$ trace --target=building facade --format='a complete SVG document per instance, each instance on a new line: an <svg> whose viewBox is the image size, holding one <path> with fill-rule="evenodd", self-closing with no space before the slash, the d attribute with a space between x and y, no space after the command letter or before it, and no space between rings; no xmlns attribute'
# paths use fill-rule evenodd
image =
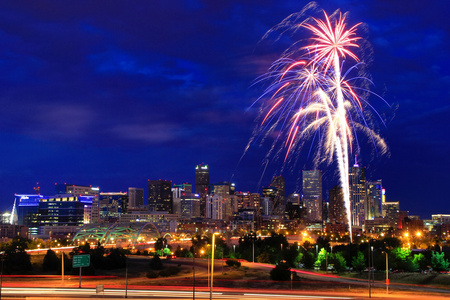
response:
<svg viewBox="0 0 450 300"><path fill-rule="evenodd" d="M143 188L129 187L128 190L128 207L131 208L138 208L143 206L144 204L144 190Z"/></svg>
<svg viewBox="0 0 450 300"><path fill-rule="evenodd" d="M365 215L365 211L366 189L366 185L365 168L359 166L356 162L351 169L349 176L350 200L351 205L352 221L352 226L356 226L361 227L364 223Z"/></svg>
<svg viewBox="0 0 450 300"><path fill-rule="evenodd" d="M148 180L148 203L150 211L162 212L165 211L172 214L173 210L173 202L172 185L172 181L160 180Z"/></svg>
<svg viewBox="0 0 450 300"><path fill-rule="evenodd" d="M322 204L323 200L322 187L322 171L318 170L312 170L308 171L304 170L302 173L303 177L303 200L304 206L306 210L306 220L309 222L322 222Z"/></svg>
<svg viewBox="0 0 450 300"><path fill-rule="evenodd" d="M205 217L206 215L206 199L209 192L210 179L209 172L209 166L207 165L200 164L196 166L195 171L195 191L200 197L200 210L201 216Z"/></svg>

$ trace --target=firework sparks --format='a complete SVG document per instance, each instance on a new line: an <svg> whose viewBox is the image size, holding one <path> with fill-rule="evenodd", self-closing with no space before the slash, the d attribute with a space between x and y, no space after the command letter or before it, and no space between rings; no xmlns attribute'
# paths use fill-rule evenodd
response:
<svg viewBox="0 0 450 300"><path fill-rule="evenodd" d="M269 106L265 113L260 128L267 133L279 131L277 141L284 138L283 147L286 151L285 161L303 145L305 140L314 136L319 136L319 144L316 157L317 161L337 162L339 172L340 182L343 192L351 240L351 213L349 189L349 155L353 150L356 137L356 131L361 131L369 136L377 148L384 152L388 149L383 140L367 126L363 111L363 103L367 103L366 99L360 97L355 91L365 89L353 86L342 72L345 63L353 62L358 64L361 59L351 50L359 47L357 43L361 38L355 35L360 23L348 28L346 21L346 16L340 13L329 16L324 12L324 20L310 18L300 23L293 24L288 17L285 21L287 26L306 29L312 36L309 43L301 48L295 43L295 49L288 49L281 58L275 61L263 79L271 80L271 84L258 100L268 98ZM277 24L277 28L283 27Z"/></svg>

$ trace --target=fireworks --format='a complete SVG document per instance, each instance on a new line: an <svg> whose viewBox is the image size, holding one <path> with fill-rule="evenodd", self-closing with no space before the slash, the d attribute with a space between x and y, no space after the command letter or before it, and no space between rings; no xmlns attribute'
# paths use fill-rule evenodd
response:
<svg viewBox="0 0 450 300"><path fill-rule="evenodd" d="M383 152L387 149L383 140L372 130L368 127L363 109L368 104L367 99L354 91L366 91L364 87L354 85L365 78L360 76L348 79L348 75L356 66L361 65L359 57L352 51L359 47L357 43L361 38L355 35L360 23L348 28L346 21L346 16L339 13L329 16L324 12L324 19L309 18L302 22L292 22L299 17L285 19L277 28L281 28L283 24L296 30L301 28L311 35L308 44L302 47L297 42L285 52L282 57L274 62L268 72L261 80L270 80L271 84L258 100L267 99L268 107L262 118L260 130L266 134L276 131L278 137L272 148L282 140L285 161L294 153L304 145L305 141L313 137L317 142L316 162L337 162L351 238L351 213L349 189L349 153L353 153L353 145L357 145L356 132L361 131L369 136L375 146Z"/></svg>

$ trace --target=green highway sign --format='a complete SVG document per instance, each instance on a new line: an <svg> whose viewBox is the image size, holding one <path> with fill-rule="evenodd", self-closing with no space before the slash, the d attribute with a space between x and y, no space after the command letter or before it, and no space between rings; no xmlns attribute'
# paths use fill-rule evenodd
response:
<svg viewBox="0 0 450 300"><path fill-rule="evenodd" d="M90 254L85 254L81 255L74 255L73 258L73 268L84 267L88 267L90 264Z"/></svg>

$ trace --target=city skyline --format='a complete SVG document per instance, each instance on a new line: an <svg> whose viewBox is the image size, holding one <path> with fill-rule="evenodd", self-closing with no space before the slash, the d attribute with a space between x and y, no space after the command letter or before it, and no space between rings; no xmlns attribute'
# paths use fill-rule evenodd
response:
<svg viewBox="0 0 450 300"><path fill-rule="evenodd" d="M266 32L290 14L300 11L307 3L302 1L257 1L218 3L175 1L151 5L139 0L127 5L83 2L62 5L51 1L36 3L1 3L0 39L3 46L0 52L2 117L0 123L2 160L0 210L11 208L15 193L32 193L37 181L41 184L42 195L53 191L55 182L99 186L105 191L125 191L130 187L145 188L148 179L195 183L194 166L203 163L211 165L211 183L233 181L238 190L260 192L261 187L269 185L273 176L282 175L286 178L286 192L291 193L301 186L301 171L313 168L307 152L300 154L298 166L281 173L278 161L263 161L268 146L252 145L240 162L241 157L254 128L258 107L249 108L265 87L251 85L256 78L265 73L280 50L273 44L259 42ZM450 180L448 172L450 143L445 138L450 125L448 118L448 77L449 25L444 16L448 3L441 1L423 7L419 1L403 3L354 3L350 1L332 1L318 5L330 14L337 9L349 13L349 26L362 21L366 24L360 32L371 45L366 58L372 61L368 68L374 83L373 91L382 96L393 108L379 106L387 125L380 130L390 149L390 157L377 157L369 149L360 156L360 165L365 166L368 180L382 180L387 192L387 201L399 201L402 209L426 217L432 214L449 212L445 184ZM324 187L330 190L338 181L334 167L319 166L324 175Z"/></svg>

